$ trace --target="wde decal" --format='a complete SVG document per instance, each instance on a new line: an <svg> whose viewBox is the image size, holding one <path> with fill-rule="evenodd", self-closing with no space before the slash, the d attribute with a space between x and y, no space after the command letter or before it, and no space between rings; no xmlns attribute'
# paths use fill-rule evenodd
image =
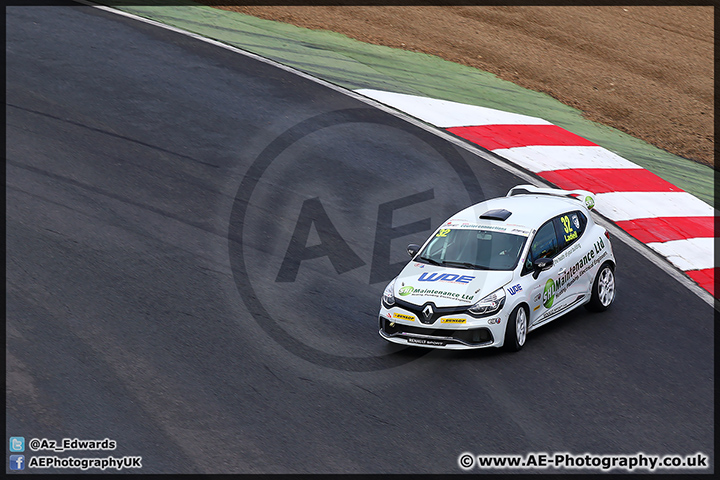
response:
<svg viewBox="0 0 720 480"><path fill-rule="evenodd" d="M418 281L434 282L435 281L443 281L453 283L458 283L467 284L476 278L473 276L462 276L454 274L447 273L443 274L435 273L430 274L426 272L419 277Z"/></svg>
<svg viewBox="0 0 720 480"><path fill-rule="evenodd" d="M508 292L512 295L515 295L517 292L522 291L522 288L520 284L518 284L508 288Z"/></svg>

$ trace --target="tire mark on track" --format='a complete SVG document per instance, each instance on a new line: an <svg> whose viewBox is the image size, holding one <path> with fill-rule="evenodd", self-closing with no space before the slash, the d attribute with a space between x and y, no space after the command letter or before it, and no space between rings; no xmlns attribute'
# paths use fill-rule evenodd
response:
<svg viewBox="0 0 720 480"><path fill-rule="evenodd" d="M131 199L65 176L32 166L23 164L6 158L6 164L61 182L77 187L86 191L92 192L142 209L147 210L165 217L173 219L185 224L199 229L211 234L226 238L227 235L223 232L218 232L201 223L192 221L183 216L176 215L152 206L146 203L138 202Z"/></svg>
<svg viewBox="0 0 720 480"><path fill-rule="evenodd" d="M12 107L26 112L31 113L83 128L91 131L116 138L125 141L146 147L188 160L214 168L221 168L217 165L199 160L186 155L168 150L161 147L137 140L105 130L90 126L82 123L67 119L62 118L46 113L22 107L14 104L6 103L6 107Z"/></svg>

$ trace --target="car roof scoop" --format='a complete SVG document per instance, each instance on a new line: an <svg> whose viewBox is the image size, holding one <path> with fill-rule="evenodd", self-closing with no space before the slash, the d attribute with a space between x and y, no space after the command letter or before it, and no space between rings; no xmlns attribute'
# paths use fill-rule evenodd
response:
<svg viewBox="0 0 720 480"><path fill-rule="evenodd" d="M513 213L505 209L492 209L494 210L489 210L478 217L482 219L496 220L503 221L507 219L507 218Z"/></svg>

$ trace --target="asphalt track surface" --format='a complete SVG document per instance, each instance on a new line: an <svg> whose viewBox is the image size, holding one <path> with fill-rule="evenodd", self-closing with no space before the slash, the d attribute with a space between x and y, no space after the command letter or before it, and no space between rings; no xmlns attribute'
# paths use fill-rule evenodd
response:
<svg viewBox="0 0 720 480"><path fill-rule="evenodd" d="M529 335L525 348L515 355L495 350L452 352L400 348L386 343L375 332L380 293L405 259L404 245L420 242L447 216L471 202L502 195L520 181L498 167L419 128L340 93L267 64L182 35L85 6L71 7L8 7L6 17L6 282L7 437L113 439L119 443L112 456L142 455L143 473L456 473L458 454L557 452L608 454L706 454L714 458L713 309L632 249L616 240L618 298L603 315L578 310ZM106 456L109 452L75 452L75 456Z"/></svg>

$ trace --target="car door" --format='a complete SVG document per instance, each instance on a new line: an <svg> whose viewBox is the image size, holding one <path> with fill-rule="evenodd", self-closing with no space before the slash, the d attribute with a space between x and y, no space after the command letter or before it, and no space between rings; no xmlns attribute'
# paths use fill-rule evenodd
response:
<svg viewBox="0 0 720 480"><path fill-rule="evenodd" d="M559 270L564 267L564 262L561 266L556 262L548 269L539 273L537 279L533 279L532 274L534 261L539 258L548 258L555 259L560 251L555 219L550 219L539 228L533 238L521 273L525 281L531 283L530 292L528 297L530 305L529 322L530 327L543 322L548 316L547 312L555 306L555 279Z"/></svg>

